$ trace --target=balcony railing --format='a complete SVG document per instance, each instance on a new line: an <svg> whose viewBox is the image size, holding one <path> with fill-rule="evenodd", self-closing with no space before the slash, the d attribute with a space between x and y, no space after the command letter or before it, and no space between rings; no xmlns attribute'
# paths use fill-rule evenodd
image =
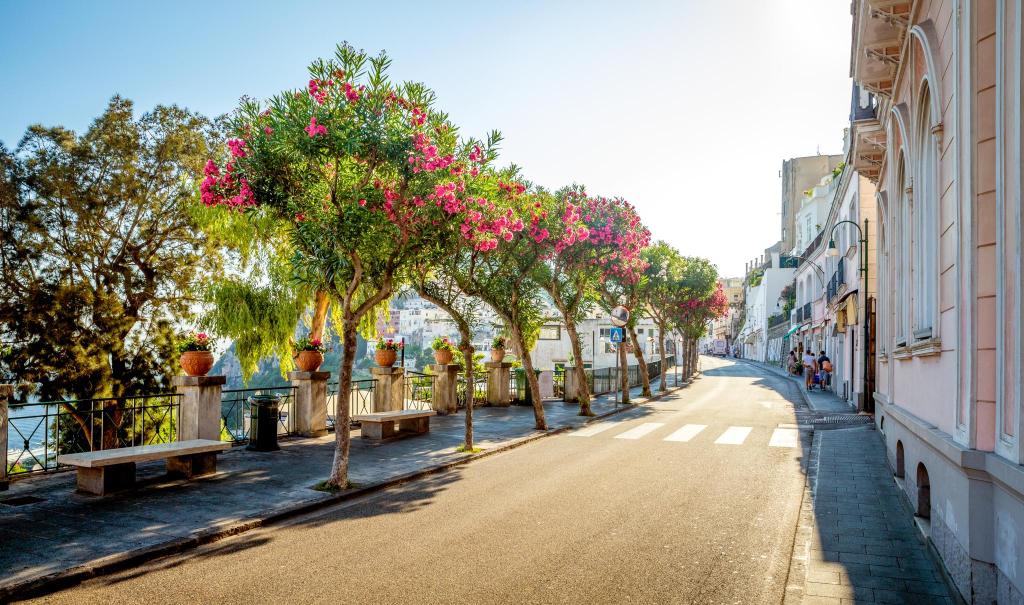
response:
<svg viewBox="0 0 1024 605"><path fill-rule="evenodd" d="M845 258L840 258L837 269L833 274L826 288L826 300L831 301L837 296L842 285L845 284Z"/></svg>

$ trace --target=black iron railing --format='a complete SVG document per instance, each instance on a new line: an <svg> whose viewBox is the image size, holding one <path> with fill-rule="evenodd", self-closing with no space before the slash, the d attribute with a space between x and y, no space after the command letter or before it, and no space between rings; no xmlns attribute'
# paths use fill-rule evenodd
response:
<svg viewBox="0 0 1024 605"><path fill-rule="evenodd" d="M433 398L433 394L435 386L435 375L406 370L404 377L403 400L403 409L426 410L432 409Z"/></svg>
<svg viewBox="0 0 1024 605"><path fill-rule="evenodd" d="M244 389L230 389L222 391L221 406L221 427L220 440L236 444L247 443L250 437L251 421L251 409L249 398L255 395L266 394L271 394L280 396L278 435L291 435L294 431L294 417L293 410L297 388L293 386L271 387Z"/></svg>
<svg viewBox="0 0 1024 605"><path fill-rule="evenodd" d="M377 381L373 379L364 379L362 380L352 380L349 400L349 413L351 418L357 415L371 413L373 409L373 399ZM339 383L335 381L327 384L327 428L332 431L336 425ZM350 420L350 426L359 426L358 422Z"/></svg>
<svg viewBox="0 0 1024 605"><path fill-rule="evenodd" d="M564 399L565 393L564 385L565 383L565 373L566 371L564 367L556 367L552 373L553 391L553 396L557 399Z"/></svg>
<svg viewBox="0 0 1024 605"><path fill-rule="evenodd" d="M59 464L59 455L172 442L176 440L180 409L181 395L173 393L148 396L20 403L9 403L7 430L8 434L7 462L9 475L58 470L64 467Z"/></svg>
<svg viewBox="0 0 1024 605"><path fill-rule="evenodd" d="M468 400L468 393L472 392L472 398L474 403L474 407L478 407L487 403L487 376L474 374L473 388L468 390L465 377L466 376L459 374L456 393L457 397L457 404L459 408L465 408Z"/></svg>

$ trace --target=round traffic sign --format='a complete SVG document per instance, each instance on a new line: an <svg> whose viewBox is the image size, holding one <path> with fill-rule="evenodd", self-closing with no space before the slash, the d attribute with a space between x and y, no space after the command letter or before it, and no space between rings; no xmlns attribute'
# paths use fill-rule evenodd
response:
<svg viewBox="0 0 1024 605"><path fill-rule="evenodd" d="M624 326L628 323L630 315L629 311L625 306L619 305L612 310L610 319L612 324L618 327Z"/></svg>

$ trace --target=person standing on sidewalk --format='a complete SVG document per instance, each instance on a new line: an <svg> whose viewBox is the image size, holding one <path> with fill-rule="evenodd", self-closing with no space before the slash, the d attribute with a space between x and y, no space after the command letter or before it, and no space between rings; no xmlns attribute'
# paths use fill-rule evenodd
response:
<svg viewBox="0 0 1024 605"><path fill-rule="evenodd" d="M832 365L831 361L823 349L817 359L817 368L820 388L822 391L826 390L826 386L830 384Z"/></svg>
<svg viewBox="0 0 1024 605"><path fill-rule="evenodd" d="M802 360L805 380L805 386L808 391L812 390L813 386L813 381L817 368L816 369L817 362L815 357L809 349L804 352Z"/></svg>

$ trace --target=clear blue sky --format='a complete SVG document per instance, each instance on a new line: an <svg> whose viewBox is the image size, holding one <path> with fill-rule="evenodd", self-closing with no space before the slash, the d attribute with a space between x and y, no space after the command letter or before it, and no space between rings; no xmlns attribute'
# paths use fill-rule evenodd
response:
<svg viewBox="0 0 1024 605"><path fill-rule="evenodd" d="M339 40L373 52L384 48L393 57L393 76L426 82L465 133L481 134L496 128L505 134L503 160L521 165L529 179L549 187L582 182L592 193L623 196L635 203L654 234L688 253L710 257L726 275L740 274L745 262L779 239L779 168L784 157L840 152L849 103L848 64L850 25L849 0L765 0L438 2L151 2L0 0L0 141L12 148L32 122L84 130L115 93L134 99L139 110L173 102L212 116L231 111L242 95L262 98L307 81L305 66L316 57L330 55Z"/></svg>

